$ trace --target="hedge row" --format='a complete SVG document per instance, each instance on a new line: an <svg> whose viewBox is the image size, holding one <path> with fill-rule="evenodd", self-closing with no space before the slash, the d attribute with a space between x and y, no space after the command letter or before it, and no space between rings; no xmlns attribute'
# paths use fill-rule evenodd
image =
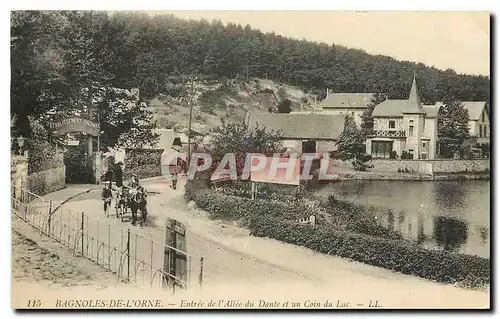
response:
<svg viewBox="0 0 500 319"><path fill-rule="evenodd" d="M429 250L408 242L399 240L390 240L357 233L337 231L325 227L295 224L272 216L263 216L251 220L249 227L253 236L273 238L288 243L306 247L319 252L342 257L403 273L417 276L445 283L459 283L474 287L484 286L490 282L490 260L480 257L461 254L457 254L439 250Z"/></svg>
<svg viewBox="0 0 500 319"><path fill-rule="evenodd" d="M322 203L317 200L307 200L308 196L301 194L298 200L296 196L292 195L290 189L271 187L263 185L267 187L259 187L258 200L262 200L269 201L273 205L282 203L292 205L302 204L306 201L313 203L326 214L330 215L329 219L337 225L337 228L366 234L374 236L396 239L403 238L400 234L381 225L377 222L374 215L362 206L339 200L332 196L329 197L327 201ZM250 183L241 183L227 184L220 188L219 192L229 196L251 199L251 194ZM212 197L221 198L214 191ZM311 210L308 206L307 210Z"/></svg>
<svg viewBox="0 0 500 319"><path fill-rule="evenodd" d="M301 204L295 205L258 200L252 201L246 198L227 195L199 185L194 181L186 184L185 200L194 200L200 208L210 213L212 219L242 219L248 221L248 226L253 236L268 237L288 243L306 247L319 252L342 257L403 273L417 276L446 283L459 283L474 287L482 286L490 282L490 263L489 259L437 250L428 250L403 239L393 239L389 236L383 237L377 237L351 231L348 226L336 224L328 225L321 222L314 226L299 224L291 220L309 216L312 212Z"/></svg>
<svg viewBox="0 0 500 319"><path fill-rule="evenodd" d="M209 188L204 186L195 186L193 182L188 182L185 187L185 198L188 202L192 200L196 202L198 207L210 213L211 218L218 219L241 220L249 220L255 216L266 215L270 215L282 218L288 220L294 220L302 218L309 218L310 215L318 213L314 207L310 207L307 203L271 202L262 199L252 200L243 197L228 195ZM316 216L316 223L322 223L321 216Z"/></svg>

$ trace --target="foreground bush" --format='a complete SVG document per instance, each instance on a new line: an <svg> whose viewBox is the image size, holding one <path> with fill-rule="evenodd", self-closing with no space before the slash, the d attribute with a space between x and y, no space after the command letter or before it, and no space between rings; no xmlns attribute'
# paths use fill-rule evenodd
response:
<svg viewBox="0 0 500 319"><path fill-rule="evenodd" d="M375 219L376 216L365 206L353 203L346 200L337 199L334 195L330 195L327 201L324 205L328 214L335 216L345 221L348 226L348 230L358 233L361 233L373 236L395 239L402 238L400 234L377 223ZM390 213L388 211L382 213Z"/></svg>
<svg viewBox="0 0 500 319"><path fill-rule="evenodd" d="M192 200L196 202L198 207L210 213L210 217L216 219L241 220L248 221L255 216L269 215L281 218L287 220L296 220L302 218L309 218L310 215L316 215L316 223L324 223L324 218L317 208L306 201L297 203L295 200L286 201L282 202L278 201L271 201L263 199L251 200L250 198L230 195L215 190L208 187L201 181L191 181L186 184L184 197L188 201Z"/></svg>
<svg viewBox="0 0 500 319"><path fill-rule="evenodd" d="M249 225L251 235L261 237L268 237L288 243L306 247L325 254L334 255L399 272L445 283L457 283L463 286L472 287L482 287L490 282L490 260L474 256L450 253L445 251L429 250L405 241L387 239L349 232L336 231L326 227L295 224L272 216L260 216L252 219Z"/></svg>

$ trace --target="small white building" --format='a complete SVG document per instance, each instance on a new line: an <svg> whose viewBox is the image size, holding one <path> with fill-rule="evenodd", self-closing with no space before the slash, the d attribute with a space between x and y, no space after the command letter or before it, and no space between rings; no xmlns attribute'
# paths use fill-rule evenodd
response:
<svg viewBox="0 0 500 319"><path fill-rule="evenodd" d="M487 106L485 101L474 102L470 101L465 101L467 102L462 102L462 104L469 114L469 135L474 139L477 144L490 144L490 125L489 116L487 110Z"/></svg>
<svg viewBox="0 0 500 319"><path fill-rule="evenodd" d="M301 154L306 153L318 153L333 152L337 150L335 142L337 140L344 128L345 116L328 114L315 113L309 114L295 114L293 113L287 114L258 113L250 116L248 120L250 128L256 127L265 128L267 132L274 131L281 131L283 140L282 142L283 148L288 149L289 152Z"/></svg>
<svg viewBox="0 0 500 319"><path fill-rule="evenodd" d="M376 106L372 114L374 121L374 134L367 138L366 146L368 154L375 158L389 158L393 150L399 158L405 152L409 153L413 159L435 159L437 152L437 136L438 116L441 104L426 106L421 104L415 76L413 82L408 100L386 100Z"/></svg>

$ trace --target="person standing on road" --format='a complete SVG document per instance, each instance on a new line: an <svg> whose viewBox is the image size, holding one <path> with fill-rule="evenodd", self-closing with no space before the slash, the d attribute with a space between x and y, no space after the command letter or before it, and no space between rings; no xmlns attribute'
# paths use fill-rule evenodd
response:
<svg viewBox="0 0 500 319"><path fill-rule="evenodd" d="M111 167L108 167L108 168L105 174L104 179L105 182L111 182L109 183L113 182L113 171Z"/></svg>
<svg viewBox="0 0 500 319"><path fill-rule="evenodd" d="M111 202L113 197L112 193L111 182L106 181L104 189L102 190L102 194L101 194L103 202L104 206L103 204L104 211L107 217L108 208L111 206Z"/></svg>
<svg viewBox="0 0 500 319"><path fill-rule="evenodd" d="M175 191L177 186L178 175L182 173L183 169L183 161L181 158L177 158L175 166L174 164L170 172L171 174L172 183L171 188L173 188Z"/></svg>
<svg viewBox="0 0 500 319"><path fill-rule="evenodd" d="M132 189L137 189L140 185L138 177L136 174L133 174L131 179L128 184L128 187Z"/></svg>
<svg viewBox="0 0 500 319"><path fill-rule="evenodd" d="M123 176L122 163L120 162L118 163L117 164L115 169L114 176L117 189L123 187Z"/></svg>

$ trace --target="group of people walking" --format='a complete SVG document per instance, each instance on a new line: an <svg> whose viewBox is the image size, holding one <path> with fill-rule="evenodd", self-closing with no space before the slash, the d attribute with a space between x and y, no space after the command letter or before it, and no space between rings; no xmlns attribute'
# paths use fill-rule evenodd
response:
<svg viewBox="0 0 500 319"><path fill-rule="evenodd" d="M101 194L102 199L104 203L103 204L104 211L106 214L109 208L110 208L113 197L113 191L117 192L117 206L120 199L118 197L122 195L125 187L129 189L133 189L138 190L141 186L137 175L133 174L131 179L126 186L123 183L123 174L122 167L121 163L117 163L114 170L110 166L104 176L104 187ZM112 184L113 182L115 182L116 190Z"/></svg>

